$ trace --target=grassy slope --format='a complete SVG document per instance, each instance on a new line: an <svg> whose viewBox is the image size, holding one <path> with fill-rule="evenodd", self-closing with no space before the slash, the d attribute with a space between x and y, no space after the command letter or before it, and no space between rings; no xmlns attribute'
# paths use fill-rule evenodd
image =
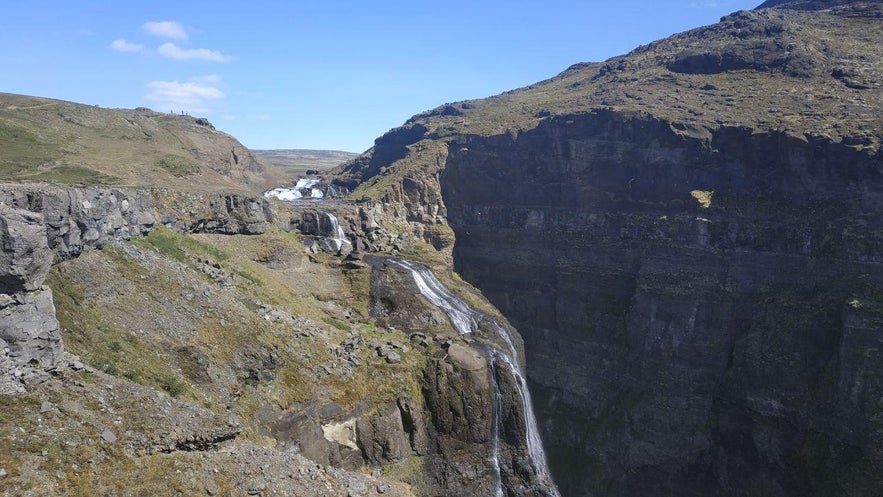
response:
<svg viewBox="0 0 883 497"><path fill-rule="evenodd" d="M249 151L232 137L192 117L158 113L145 109L108 109L43 98L0 93L0 181L12 182L35 181L65 184L147 186L160 186L178 189L221 190L244 189L257 192L285 181L284 173Z"/></svg>

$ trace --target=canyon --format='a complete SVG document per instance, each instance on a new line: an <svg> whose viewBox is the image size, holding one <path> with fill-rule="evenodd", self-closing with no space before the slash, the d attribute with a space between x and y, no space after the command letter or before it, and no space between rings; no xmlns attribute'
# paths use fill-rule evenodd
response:
<svg viewBox="0 0 883 497"><path fill-rule="evenodd" d="M883 490L883 120L883 2L863 0L776 0L600 63L579 63L546 81L485 99L449 103L415 116L377 139L373 148L333 170L292 179L202 119L147 111L117 111L0 93L0 143L9 151L0 164L0 281L0 489L15 495L158 494L256 495L733 496L876 496ZM58 147L64 134L79 136L77 146Z"/></svg>
<svg viewBox="0 0 883 497"><path fill-rule="evenodd" d="M412 226L413 232L449 256L456 272L479 289L524 336L528 375L552 472L563 495L874 495L881 490L881 330L883 161L879 152L881 136L880 46L881 6L878 2L797 2L774 2L723 18L719 24L676 35L599 64L578 64L550 80L487 99L447 104L419 115L378 139L370 152L339 169L337 182Z"/></svg>

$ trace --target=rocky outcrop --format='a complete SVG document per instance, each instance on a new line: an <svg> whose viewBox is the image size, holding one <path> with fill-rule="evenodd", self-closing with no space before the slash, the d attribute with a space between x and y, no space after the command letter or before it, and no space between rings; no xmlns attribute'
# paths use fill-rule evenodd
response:
<svg viewBox="0 0 883 497"><path fill-rule="evenodd" d="M31 212L7 207L0 204L0 241L2 248L0 255L0 292L9 293L21 290L32 291L39 289L47 275L53 259L53 255L49 248L42 216Z"/></svg>
<svg viewBox="0 0 883 497"><path fill-rule="evenodd" d="M5 369L18 365L53 367L61 360L62 352L59 325L56 319L51 290L42 286L47 276L53 260L53 252L49 249L43 218L40 214L0 205L0 349L2 353L0 361L10 361Z"/></svg>
<svg viewBox="0 0 883 497"><path fill-rule="evenodd" d="M449 291L443 291L441 283L426 269L395 259L367 257L373 268L371 313L380 323L410 332L412 344L425 348L426 364L420 374L422 406L398 399L398 409L380 419L374 418L369 426L360 423L369 434L376 427L404 426L409 436L413 453L426 457L421 488L428 495L487 495L544 496L558 495L545 476L545 458L532 445L537 432L526 420L533 419L526 404L529 395L517 381L520 375L509 358L515 356L519 340L501 327L508 325L478 311ZM374 433L373 438L382 442L362 449L371 454L391 452L405 444L400 436L391 441ZM427 332L434 334L429 343Z"/></svg>
<svg viewBox="0 0 883 497"><path fill-rule="evenodd" d="M358 444L367 463L373 466L400 462L413 455L422 456L428 453L428 436L423 412L409 399L402 398L396 402L387 406L369 417L359 419L357 424Z"/></svg>
<svg viewBox="0 0 883 497"><path fill-rule="evenodd" d="M291 229L290 220L266 200L231 194L181 194L164 191L49 187L22 185L0 186L0 336L4 377L32 381L47 378L41 371L59 365L64 354L51 289L42 286L52 264L77 256L86 251L100 248L111 242L147 234L159 219L169 227L186 232L235 233L255 234L278 228Z"/></svg>
<svg viewBox="0 0 883 497"><path fill-rule="evenodd" d="M46 287L34 291L11 294L0 294L0 317L3 321L0 325L0 347L8 350L8 357L19 365L27 365L47 367L53 367L62 359L62 346L59 325L55 317L52 291Z"/></svg>
<svg viewBox="0 0 883 497"><path fill-rule="evenodd" d="M197 233L240 234L261 234L275 228L291 229L291 221L278 210L275 205L265 198L234 194L189 193L164 190L155 190L153 196L156 210L160 213L161 221L164 225L182 232Z"/></svg>
<svg viewBox="0 0 883 497"><path fill-rule="evenodd" d="M155 222L152 199L149 192L140 190L55 188L23 186L0 186L0 204L41 214L49 248L54 252L54 260L58 261L74 257L85 251L101 247L112 240L126 239L147 233Z"/></svg>
<svg viewBox="0 0 883 497"><path fill-rule="evenodd" d="M353 247L352 243L348 238L346 233L342 228L338 219L335 215L329 212L317 210L318 211L306 210L302 212L301 223L299 229L302 233L317 236L316 243L318 250L342 255L346 255L353 251Z"/></svg>

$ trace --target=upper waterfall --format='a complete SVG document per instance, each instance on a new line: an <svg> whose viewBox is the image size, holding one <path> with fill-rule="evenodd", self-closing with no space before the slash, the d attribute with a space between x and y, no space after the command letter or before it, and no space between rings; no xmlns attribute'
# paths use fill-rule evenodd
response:
<svg viewBox="0 0 883 497"><path fill-rule="evenodd" d="M440 282L431 271L424 267L418 266L403 260L392 259L390 262L403 268L410 272L421 294L434 305L444 311L459 334L464 335L478 330L477 312L464 301L455 295Z"/></svg>
<svg viewBox="0 0 883 497"><path fill-rule="evenodd" d="M313 187L322 181L320 178L302 178L297 180L296 184L292 187L281 187L270 190L264 193L264 197L275 197L284 201L291 201L305 198L316 199L320 199L324 197L322 190Z"/></svg>
<svg viewBox="0 0 883 497"><path fill-rule="evenodd" d="M476 310L442 284L428 268L398 259L389 259L390 263L409 271L420 293L434 305L444 311L459 334L464 335L478 331L480 322L489 323L506 345L505 351L489 346L487 350L490 361L495 410L493 452L491 462L495 480L495 493L499 496L504 495L500 474L500 455L499 438L501 430L499 420L502 415L502 404L497 376L500 363L505 365L514 382L523 411L525 436L528 457L539 483L549 497L559 497L559 493L549 470L526 379L519 364L517 349L508 330L494 319Z"/></svg>

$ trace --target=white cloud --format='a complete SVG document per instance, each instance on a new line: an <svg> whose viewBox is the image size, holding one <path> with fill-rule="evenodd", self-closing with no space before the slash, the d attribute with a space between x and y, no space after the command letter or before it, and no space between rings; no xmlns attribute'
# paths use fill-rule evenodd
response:
<svg viewBox="0 0 883 497"><path fill-rule="evenodd" d="M188 37L185 28L180 23L173 21L151 21L143 24L141 29L150 35L162 38L167 38L175 40L187 40Z"/></svg>
<svg viewBox="0 0 883 497"><path fill-rule="evenodd" d="M198 77L186 82L172 81L152 81L147 85L151 90L143 99L154 104L154 109L161 111L172 110L176 112L181 111L192 113L205 112L210 110L212 103L220 101L226 98L225 93L215 85L198 81ZM217 84L221 84L220 77Z"/></svg>
<svg viewBox="0 0 883 497"><path fill-rule="evenodd" d="M190 78L190 81L212 84L222 84L222 80L220 76L216 74L209 74Z"/></svg>
<svg viewBox="0 0 883 497"><path fill-rule="evenodd" d="M219 52L203 48L191 49L182 48L172 43L166 43L157 48L157 53L162 56L176 60L198 60L216 62L228 62L232 57L226 56Z"/></svg>
<svg viewBox="0 0 883 497"><path fill-rule="evenodd" d="M146 51L145 47L142 45L129 42L124 39L117 39L110 44L110 48L116 51L122 52L137 53L145 53Z"/></svg>

